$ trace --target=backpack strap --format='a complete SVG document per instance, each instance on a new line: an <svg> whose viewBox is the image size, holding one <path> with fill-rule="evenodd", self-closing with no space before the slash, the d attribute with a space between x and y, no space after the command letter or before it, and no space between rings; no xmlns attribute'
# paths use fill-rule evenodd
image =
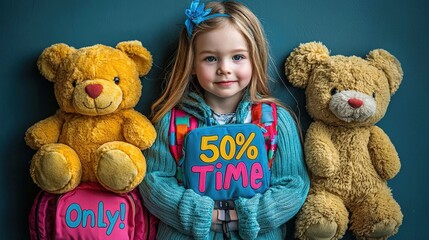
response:
<svg viewBox="0 0 429 240"><path fill-rule="evenodd" d="M182 149L184 141L185 136L189 131L198 127L198 123L197 119L193 116L180 109L176 107L172 109L171 114L169 130L169 144L170 150L177 163L181 159L183 155L183 151Z"/></svg>
<svg viewBox="0 0 429 240"><path fill-rule="evenodd" d="M263 129L263 133L265 140L265 146L267 151L268 157L268 165L271 169L273 159L274 161L275 152L277 148L277 134L278 136L277 127L277 108L276 104L271 102L267 103L260 102L252 105L252 123L257 125Z"/></svg>

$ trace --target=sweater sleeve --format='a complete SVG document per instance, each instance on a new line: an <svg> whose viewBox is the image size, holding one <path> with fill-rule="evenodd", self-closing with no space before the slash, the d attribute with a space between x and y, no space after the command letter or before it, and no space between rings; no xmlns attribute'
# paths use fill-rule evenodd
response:
<svg viewBox="0 0 429 240"><path fill-rule="evenodd" d="M176 163L169 149L168 137L168 133L170 118L170 113L167 113L155 127L158 136L151 148L147 149L144 153L147 163L147 173L142 183L140 184L139 189L144 201L145 206L157 217L164 223L179 231L196 239L204 239L209 235L211 223L211 217L214 203L212 199L208 197L200 196L192 190L186 189L178 183L175 176L176 172Z"/></svg>
<svg viewBox="0 0 429 240"><path fill-rule="evenodd" d="M295 122L289 112L282 108L278 107L278 144L276 153L271 170L271 182L270 187L264 194L257 194L251 198L238 198L235 202L239 220L239 234L244 239L255 239L258 234L277 228L288 221L299 211L305 200L310 186L308 174L305 166L302 147L297 127Z"/></svg>

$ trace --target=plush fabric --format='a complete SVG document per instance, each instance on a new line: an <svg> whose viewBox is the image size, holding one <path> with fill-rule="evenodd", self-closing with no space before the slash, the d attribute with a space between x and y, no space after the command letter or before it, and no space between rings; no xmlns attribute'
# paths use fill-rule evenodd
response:
<svg viewBox="0 0 429 240"><path fill-rule="evenodd" d="M370 52L365 59L355 56L330 56L329 51L322 43L310 42L301 45L294 50L287 59L285 65L286 74L290 82L296 87L305 88L306 106L308 112L314 121L310 126L305 137L305 158L311 177L311 187L309 195L297 218L296 225L296 238L301 239L341 239L349 226L358 239L385 239L397 232L403 218L399 205L393 198L386 181L394 177L400 170L400 162L397 152L385 132L375 125L385 115L391 97L399 87L403 74L399 61L384 49L377 49Z"/></svg>
<svg viewBox="0 0 429 240"><path fill-rule="evenodd" d="M285 222L289 221L298 211L305 199L309 188L309 179L305 168L302 149L295 122L285 109L278 107L278 149L271 170L271 187L265 193L256 195L250 198L239 198L235 200L236 208L239 218L239 231L231 233L233 239L283 239L285 232ZM170 120L170 112L155 125L158 132L158 137L152 147L145 151L148 164L148 172L140 187L146 207L161 220L158 232L158 239L222 239L222 233L211 232L210 228L214 201L208 197L198 195L194 191L186 189L178 184L175 177L176 171L176 163L168 147L168 131ZM199 119L199 126L204 126L207 118L211 117L211 109L198 94L190 93L179 106ZM243 123L248 115L251 103L247 96L238 106L236 115L238 123Z"/></svg>
<svg viewBox="0 0 429 240"><path fill-rule="evenodd" d="M147 118L133 109L140 99L142 87L140 77L146 75L152 65L152 58L150 52L145 49L139 41L120 42L115 48L99 44L93 46L76 49L62 43L52 45L43 51L38 60L38 67L42 75L48 80L54 83L55 96L59 106L57 113L35 124L28 129L25 136L25 140L28 145L37 151L32 160L30 168L31 177L36 184L44 190L53 193L64 193L73 189L81 182L98 182L111 191L121 193L131 191L141 182L145 174L146 166L145 159L141 150L150 147L156 138L156 133L153 126Z"/></svg>

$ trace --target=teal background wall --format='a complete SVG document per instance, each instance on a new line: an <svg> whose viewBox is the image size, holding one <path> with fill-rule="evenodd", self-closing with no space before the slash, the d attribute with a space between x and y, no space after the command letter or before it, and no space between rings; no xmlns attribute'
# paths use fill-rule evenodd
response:
<svg viewBox="0 0 429 240"><path fill-rule="evenodd" d="M36 122L53 114L58 107L53 94L53 85L38 73L36 61L42 50L52 44L62 42L78 48L99 43L112 46L123 40L140 40L153 53L154 67L148 76L142 79L144 85L143 96L137 107L143 114L149 114L149 106L159 94L163 70L175 47L178 32L184 20L184 10L189 4L188 0L126 0L82 1L60 0L56 1L40 0L1 0L0 5L0 105L1 109L0 162L0 239L28 239L27 215L38 189L29 178L29 162L35 151L26 146L23 137L26 129ZM302 118L304 130L311 120L305 112L303 91L284 84L283 64L290 51L301 43L312 41L321 41L331 49L331 54L354 55L363 57L372 49L384 47L401 61L404 72L403 83L393 97L387 115L377 124L386 131L395 145L402 161L402 170L389 184L404 213L404 223L393 239L429 239L429 193L428 189L429 147L427 138L429 131L429 114L426 108L429 80L427 76L429 48L429 2L416 0L401 1L397 0L327 0L321 1L299 0L243 0L260 18L264 26L271 46L274 73L279 81L273 84L275 95L291 105ZM349 234L343 239L354 239Z"/></svg>

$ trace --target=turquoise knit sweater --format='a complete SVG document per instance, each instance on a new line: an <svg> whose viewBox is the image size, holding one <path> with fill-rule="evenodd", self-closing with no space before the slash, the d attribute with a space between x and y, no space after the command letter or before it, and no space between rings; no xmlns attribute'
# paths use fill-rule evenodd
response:
<svg viewBox="0 0 429 240"><path fill-rule="evenodd" d="M284 239L285 233L285 223L295 215L303 204L309 190L309 180L304 163L302 149L296 125L289 112L278 106L278 146L271 170L271 180L270 187L265 193L256 195L250 198L239 198L235 200L236 209L239 219L239 232L232 232L231 239ZM192 190L186 189L178 184L175 177L176 171L176 163L169 150L168 139L168 132L170 120L170 111L155 125L158 135L152 147L144 152L147 163L147 173L139 188L144 200L145 205L160 221L157 235L157 239L222 239L222 233L217 233L210 230L214 202L211 198L199 195ZM206 119L211 116L211 109L198 94L190 94L179 106L199 119L199 126L204 126ZM237 123L242 123L248 114L250 104L249 97L245 96L237 108Z"/></svg>

